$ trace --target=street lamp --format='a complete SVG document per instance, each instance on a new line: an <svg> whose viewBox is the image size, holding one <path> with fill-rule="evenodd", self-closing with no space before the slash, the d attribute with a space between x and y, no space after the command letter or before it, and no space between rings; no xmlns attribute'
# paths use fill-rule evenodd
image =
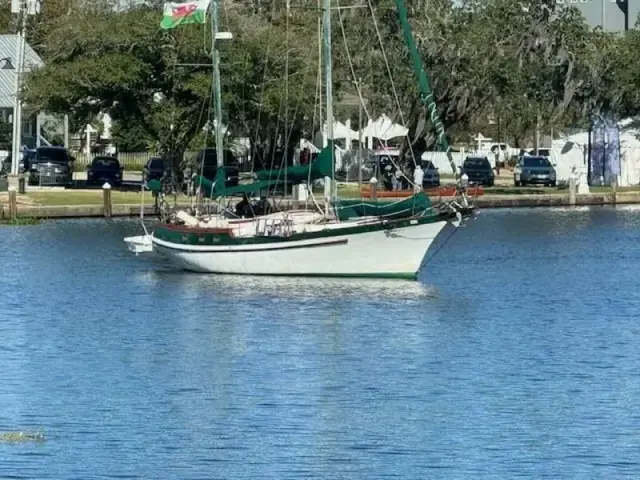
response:
<svg viewBox="0 0 640 480"><path fill-rule="evenodd" d="M3 70L14 70L15 68L12 62L10 57L6 57L1 59L0 58L0 62L4 62L4 65L0 68Z"/></svg>

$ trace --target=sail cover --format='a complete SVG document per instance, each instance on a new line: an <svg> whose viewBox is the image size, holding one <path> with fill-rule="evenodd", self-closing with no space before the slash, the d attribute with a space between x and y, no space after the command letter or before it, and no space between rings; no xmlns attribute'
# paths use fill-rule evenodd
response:
<svg viewBox="0 0 640 480"><path fill-rule="evenodd" d="M432 208L432 203L429 197L422 191L408 198L397 201L373 201L351 200L343 200L336 204L335 208L338 218L342 221L360 217L369 216L396 218L408 217L422 214L427 210Z"/></svg>
<svg viewBox="0 0 640 480"><path fill-rule="evenodd" d="M288 183L293 184L299 184L320 179L326 177L331 177L332 173L332 154L333 142L329 142L328 146L322 149L314 161L307 165L296 165L288 167L285 169L263 170L255 173L257 180L280 180L284 182L285 177Z"/></svg>

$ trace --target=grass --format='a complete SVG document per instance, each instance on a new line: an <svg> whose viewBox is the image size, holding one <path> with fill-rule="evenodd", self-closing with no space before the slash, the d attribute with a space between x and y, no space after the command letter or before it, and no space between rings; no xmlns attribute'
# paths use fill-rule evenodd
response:
<svg viewBox="0 0 640 480"><path fill-rule="evenodd" d="M32 225L36 225L40 223L40 219L34 217L26 216L19 216L15 219L11 219L7 218L0 219L0 225L17 226Z"/></svg>
<svg viewBox="0 0 640 480"><path fill-rule="evenodd" d="M569 191L568 187L519 187L498 186L494 187L484 187L485 194L504 195L524 195L563 194L568 195ZM608 186L603 187L590 187L590 193L594 193L609 194L613 193L613 189ZM640 192L640 186L630 186L628 187L618 187L616 190L617 193L633 192Z"/></svg>
<svg viewBox="0 0 640 480"><path fill-rule="evenodd" d="M488 195L538 195L561 194L568 194L568 189L561 189L550 187L541 187L537 188L525 187L514 187L499 186L495 187L484 187L484 193Z"/></svg>
<svg viewBox="0 0 640 480"><path fill-rule="evenodd" d="M25 197L33 203L40 205L65 206L86 205L103 205L103 191L98 189L94 191L75 191L71 190L44 192L46 191L30 192L24 196L19 196L19 201L21 197ZM141 204L141 192L125 192L114 190L111 193L111 200L113 205L122 204ZM145 204L154 205L154 198L150 192L146 192L144 196Z"/></svg>

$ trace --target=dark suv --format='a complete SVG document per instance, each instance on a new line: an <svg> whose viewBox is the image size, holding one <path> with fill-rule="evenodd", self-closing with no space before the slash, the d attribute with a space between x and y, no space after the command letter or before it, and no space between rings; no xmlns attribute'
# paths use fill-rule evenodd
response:
<svg viewBox="0 0 640 480"><path fill-rule="evenodd" d="M106 183L118 187L122 185L123 175L124 168L120 164L117 157L109 156L98 156L93 159L91 164L87 166L87 186L94 185L101 186Z"/></svg>
<svg viewBox="0 0 640 480"><path fill-rule="evenodd" d="M421 167L423 171L423 187L440 187L440 176L438 168L434 165L432 161L426 160L421 160Z"/></svg>
<svg viewBox="0 0 640 480"><path fill-rule="evenodd" d="M184 173L182 169L178 158L170 155L166 155L162 157L151 157L143 169L143 182L147 182L151 180L159 180L168 185L175 181L176 190L182 190L184 187Z"/></svg>
<svg viewBox="0 0 640 480"><path fill-rule="evenodd" d="M67 186L73 185L73 165L74 159L69 154L66 148L62 147L57 147L50 146L46 147L38 147L33 156L28 163L28 185Z"/></svg>
<svg viewBox="0 0 640 480"><path fill-rule="evenodd" d="M495 175L487 157L473 156L468 156L464 161L461 171L461 175L467 174L469 184L474 185L493 186L495 182Z"/></svg>
<svg viewBox="0 0 640 480"><path fill-rule="evenodd" d="M207 179L211 181L215 181L216 173L218 168L217 163L217 152L215 148L206 148L197 154L193 173L197 175L201 174ZM237 186L239 182L239 169L238 162L232 151L228 149L224 149L223 154L223 162L226 176L225 187Z"/></svg>

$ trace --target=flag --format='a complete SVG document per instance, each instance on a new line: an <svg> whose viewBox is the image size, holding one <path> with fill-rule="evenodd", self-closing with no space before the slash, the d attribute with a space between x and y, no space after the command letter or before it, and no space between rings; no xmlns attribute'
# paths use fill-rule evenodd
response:
<svg viewBox="0 0 640 480"><path fill-rule="evenodd" d="M164 4L163 18L160 25L164 29L171 29L186 24L191 24L195 23L204 24L206 20L206 12L211 0L197 0L193 1L180 3L168 2Z"/></svg>

